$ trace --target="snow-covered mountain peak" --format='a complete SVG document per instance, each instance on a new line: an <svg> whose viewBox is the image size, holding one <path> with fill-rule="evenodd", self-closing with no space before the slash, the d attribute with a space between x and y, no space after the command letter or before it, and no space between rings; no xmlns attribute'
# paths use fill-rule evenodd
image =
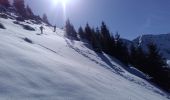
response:
<svg viewBox="0 0 170 100"><path fill-rule="evenodd" d="M140 38L142 41L142 43L141 44L144 49L146 49L147 48L147 44L151 43L155 43L158 47L160 51L161 54L163 54L163 58L164 57L168 59L170 59L170 44L169 46L170 42L170 33L166 34L154 35L144 35L140 36L132 41L137 44L138 43L139 43Z"/></svg>

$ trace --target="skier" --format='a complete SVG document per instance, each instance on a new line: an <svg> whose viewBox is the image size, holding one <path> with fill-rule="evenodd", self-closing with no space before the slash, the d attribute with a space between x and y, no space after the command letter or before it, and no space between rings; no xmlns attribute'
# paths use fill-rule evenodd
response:
<svg viewBox="0 0 170 100"><path fill-rule="evenodd" d="M56 24L54 27L54 32L56 32Z"/></svg>
<svg viewBox="0 0 170 100"><path fill-rule="evenodd" d="M40 27L41 33L42 35L43 33L43 31L44 27L42 26Z"/></svg>

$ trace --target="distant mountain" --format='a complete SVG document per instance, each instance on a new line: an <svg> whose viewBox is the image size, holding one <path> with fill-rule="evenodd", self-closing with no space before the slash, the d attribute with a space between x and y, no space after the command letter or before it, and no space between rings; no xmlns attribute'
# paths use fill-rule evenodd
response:
<svg viewBox="0 0 170 100"><path fill-rule="evenodd" d="M129 48L133 43L134 42L126 39L121 38L123 39L121 39L123 43L125 43Z"/></svg>
<svg viewBox="0 0 170 100"><path fill-rule="evenodd" d="M138 37L132 41L134 44L138 44L140 40L141 44L141 46L142 46L145 51L146 49L147 44L152 42L156 44L157 45L159 49L161 54L162 54L164 58L169 59L170 59L170 32L169 34L165 34L155 35L143 35Z"/></svg>

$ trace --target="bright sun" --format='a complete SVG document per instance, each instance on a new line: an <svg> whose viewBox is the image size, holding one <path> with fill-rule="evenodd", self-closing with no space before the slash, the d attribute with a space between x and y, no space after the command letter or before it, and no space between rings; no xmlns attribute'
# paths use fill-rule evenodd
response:
<svg viewBox="0 0 170 100"><path fill-rule="evenodd" d="M67 1L69 0L53 0L54 5L55 4L62 3L64 5L69 2Z"/></svg>
<svg viewBox="0 0 170 100"><path fill-rule="evenodd" d="M60 5L61 3L63 10L63 15L65 21L67 16L66 13L66 5L67 5L69 0L52 0L54 5L58 5L59 4Z"/></svg>

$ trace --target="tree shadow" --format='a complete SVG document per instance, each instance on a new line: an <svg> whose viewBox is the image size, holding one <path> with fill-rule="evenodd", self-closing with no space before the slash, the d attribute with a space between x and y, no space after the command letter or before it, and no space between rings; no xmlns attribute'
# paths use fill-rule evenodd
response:
<svg viewBox="0 0 170 100"><path fill-rule="evenodd" d="M103 61L107 64L104 64L89 56L89 54L88 56L86 52L84 52L78 48L74 47L71 43L73 42L69 43L69 42L66 38L65 40L68 46L69 47L74 50L78 53L86 58L87 58L97 64L105 68L110 70L115 73L119 74L124 71L121 70L121 69L112 64L110 60L102 53L95 53L98 55L96 56L102 59L102 61Z"/></svg>
<svg viewBox="0 0 170 100"><path fill-rule="evenodd" d="M95 53L99 56L97 57L100 57L102 61L103 61L112 69L119 73L123 73L124 71L118 67L113 64L113 63L109 60L113 58L108 59L110 58L106 57L103 53Z"/></svg>

